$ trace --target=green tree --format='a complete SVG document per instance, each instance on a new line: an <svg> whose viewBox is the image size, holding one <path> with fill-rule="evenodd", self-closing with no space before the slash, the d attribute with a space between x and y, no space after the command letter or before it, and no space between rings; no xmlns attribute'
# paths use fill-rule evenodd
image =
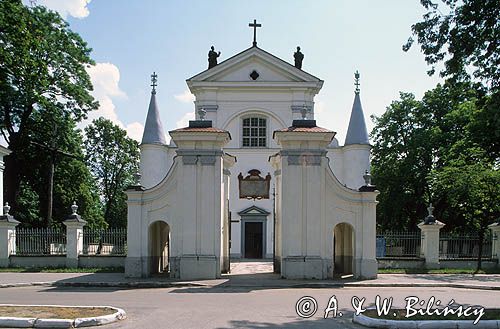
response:
<svg viewBox="0 0 500 329"><path fill-rule="evenodd" d="M96 184L89 170L85 165L83 151L83 140L81 135L70 115L61 111L44 111L35 113L31 119L31 131L29 137L32 142L27 147L20 155L24 163L30 163L29 169L22 174L22 188L19 200L19 208L16 212L16 216L20 218L25 225L38 226L47 226L47 222L41 218L40 214L45 215L49 209L53 209L54 225L59 225L70 212L70 205L75 201L79 206L79 212L91 227L100 227L104 225ZM51 152L46 145L57 145L57 152ZM53 183L53 193L48 193L47 189L50 185L51 179ZM57 127L57 134L54 135L53 127ZM51 169L55 170L51 176Z"/></svg>
<svg viewBox="0 0 500 329"><path fill-rule="evenodd" d="M427 11L423 16L423 20L413 25L412 31L431 69L427 72L431 75L435 73L437 64L444 63L444 68L440 71L440 75L454 82L467 81L476 81L483 85L476 88L486 90L482 100L477 103L478 111L475 121L475 127L469 127L475 131L472 138L487 151L487 156L500 160L500 94L500 0L421 0L420 2ZM408 51L414 42L413 36L402 49Z"/></svg>
<svg viewBox="0 0 500 329"><path fill-rule="evenodd" d="M27 8L20 0L0 0L0 130L13 153L6 158L5 169L7 200L12 204L15 210L20 191L23 174L31 170L32 163L26 162L23 154L30 148L33 125L37 122L33 119L36 114L51 111L55 112L59 111L70 115L74 121L78 121L85 116L88 111L95 109L98 105L90 94L93 87L85 68L93 63L90 54L91 50L79 35L70 30L67 23L56 13L39 6Z"/></svg>
<svg viewBox="0 0 500 329"><path fill-rule="evenodd" d="M449 151L467 140L469 147L480 147L474 140L472 130L477 124L478 104L483 98L484 93L469 83L455 84L448 82L426 93L421 101L416 100L413 94L401 93L400 100L393 102L382 116L373 118L375 123L371 136L374 142L372 162L372 170L377 187L380 191L378 211L378 224L385 229L404 226L412 228L426 216L426 204L431 201L435 204L437 217L448 224L448 228L465 226L463 217L458 216L459 209L450 206L446 198L435 199L432 193L432 187L428 178L432 171L449 165L456 156ZM485 161L492 161L486 157Z"/></svg>
<svg viewBox="0 0 500 329"><path fill-rule="evenodd" d="M472 76L494 89L500 88L500 0L420 0L421 4L427 11L423 17L423 21L417 23L412 26L412 31L418 42L427 62L431 67L428 74L434 74L437 63L444 62L444 69L440 72L443 77L450 77L457 81L469 80L471 76L468 69L472 67ZM414 39L410 37L407 44L402 48L406 51L412 46Z"/></svg>
<svg viewBox="0 0 500 329"><path fill-rule="evenodd" d="M110 121L101 117L85 128L85 133L86 137L85 141L86 157L87 164L98 183L100 191L100 196L103 203L104 217L107 223L114 227L122 227L126 226L127 207L126 202L126 197L124 190L134 182L134 175L138 172L139 154L138 143L134 140L127 137L125 131Z"/></svg>
<svg viewBox="0 0 500 329"><path fill-rule="evenodd" d="M460 221L462 226L479 232L482 241L487 224L499 218L500 190L498 167L500 160L500 83L500 0L420 0L426 11L422 21L412 25L412 31L418 42L427 62L431 67L428 72L431 76L436 70L436 64L443 63L444 67L440 72L441 76L447 78L449 84L476 81L467 94L474 94L474 100L463 100L461 93L445 95L436 104L441 103L435 110L446 107L446 103L461 103L446 114L445 118L449 128L440 134L439 162L432 170L429 176L435 196L446 206L446 211L454 213L446 216ZM411 36L403 48L404 52L410 49L414 41ZM481 266L481 249L478 260L478 270ZM442 125L437 121L436 126Z"/></svg>
<svg viewBox="0 0 500 329"><path fill-rule="evenodd" d="M426 178L432 164L429 137L426 133L426 122L425 117L421 115L423 108L422 103L416 100L413 94L407 93L400 93L400 100L393 101L382 116L373 118L375 126L370 136L374 142L372 154L372 174L380 192L377 219L379 226L384 229L390 229L396 227L402 227L414 228L425 212L429 189Z"/></svg>
<svg viewBox="0 0 500 329"><path fill-rule="evenodd" d="M447 207L455 210L454 219L464 223L463 229L473 232L479 232L479 245L477 267L478 272L481 268L481 263L483 252L483 245L484 237L489 225L500 218L500 173L487 158L481 148L472 146L468 141L462 140L454 145L449 151L446 161L446 165L431 172L430 178L434 199L446 202Z"/></svg>

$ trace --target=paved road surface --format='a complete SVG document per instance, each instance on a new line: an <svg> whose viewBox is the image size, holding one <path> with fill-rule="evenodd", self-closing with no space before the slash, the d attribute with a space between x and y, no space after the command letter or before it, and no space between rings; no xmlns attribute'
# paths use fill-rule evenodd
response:
<svg viewBox="0 0 500 329"><path fill-rule="evenodd" d="M186 287L126 290L111 288L31 286L4 288L0 288L0 303L78 305L109 305L123 308L128 314L127 320L102 327L111 329L118 328L162 329L205 328L229 329L227 328L262 329L289 328L293 329L322 328L365 328L351 323L352 311L351 300L353 296L366 299L365 307L373 303L377 294L384 298L394 297L394 307L404 307L406 296L416 296L426 301L433 295L445 305L453 298L456 303L500 308L500 291L441 287L382 287L308 288L290 288L290 284L297 284L297 280L280 280L279 276L272 274L272 264L268 262L241 261L232 263L232 273L218 280L204 281L205 287ZM457 275L380 275L378 280L356 281L360 283L400 284L405 285L430 283L437 284L463 283L469 285L500 286L500 276L496 275L483 276ZM129 280L118 273L78 274L56 273L0 273L0 283L47 281L100 282L120 282ZM312 296L318 301L318 311L311 317L305 320L297 316L295 309L296 303L302 296ZM334 294L344 315L337 318L323 318L325 308ZM144 281L160 279L152 278Z"/></svg>
<svg viewBox="0 0 500 329"><path fill-rule="evenodd" d="M368 288L358 287L354 288L290 289L224 288L219 287L120 290L99 288L39 287L0 288L0 303L78 305L111 305L125 309L129 318L124 321L106 326L105 328L139 328L143 329L154 328L249 328L290 328L294 329L311 328L364 328L350 322L352 308L350 304L352 296L367 297L367 305L375 300L375 296L379 294L383 297L394 297L394 306L404 307L406 296L415 295L424 300L434 296L446 304L452 297L457 303L470 304L479 304L490 307L500 307L499 291L490 291L449 288ZM295 304L301 296L312 296L318 301L318 312L309 319L300 319L295 312ZM336 296L340 308L346 316L334 319L322 319L323 313L332 294Z"/></svg>

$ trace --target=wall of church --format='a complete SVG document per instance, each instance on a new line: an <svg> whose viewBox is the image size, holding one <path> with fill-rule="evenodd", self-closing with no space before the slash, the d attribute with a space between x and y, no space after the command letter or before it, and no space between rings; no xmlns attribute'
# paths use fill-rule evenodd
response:
<svg viewBox="0 0 500 329"><path fill-rule="evenodd" d="M273 187L275 184L275 179L272 168L268 161L269 157L277 152L277 149L242 149L238 150L234 149L229 150L225 148L225 151L236 157L237 161L231 170L230 191L230 207L232 223L231 230L231 255L236 258L244 257L242 246L242 240L241 218L237 213L254 205L267 211L271 214L267 216L265 232L266 232L265 243L266 247L265 254L265 258L272 258L273 250L273 215L272 217L273 207ZM270 185L270 199L255 200L239 199L239 184L238 177L239 173L246 177L250 169L258 169L264 178L269 172L272 178Z"/></svg>

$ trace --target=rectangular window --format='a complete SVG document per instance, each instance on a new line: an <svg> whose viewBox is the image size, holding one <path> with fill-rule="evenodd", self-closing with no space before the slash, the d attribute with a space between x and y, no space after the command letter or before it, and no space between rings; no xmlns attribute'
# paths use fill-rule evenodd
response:
<svg viewBox="0 0 500 329"><path fill-rule="evenodd" d="M267 119L263 118L252 117L243 119L243 124L242 147L266 147L267 145L266 139L267 131Z"/></svg>

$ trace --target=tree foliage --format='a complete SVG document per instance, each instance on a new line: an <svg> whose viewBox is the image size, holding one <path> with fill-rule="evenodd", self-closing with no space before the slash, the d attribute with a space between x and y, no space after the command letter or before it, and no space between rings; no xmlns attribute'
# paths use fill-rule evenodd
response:
<svg viewBox="0 0 500 329"><path fill-rule="evenodd" d="M434 74L437 63L444 62L444 69L440 72L442 76L452 78L457 81L462 81L470 79L469 71L472 70L472 76L495 90L500 89L500 0L421 0L420 2L427 11L423 17L423 21L417 23L412 26L413 34L417 39L426 61L431 67L428 74ZM403 48L406 52L410 48L414 41L411 37L408 42Z"/></svg>
<svg viewBox="0 0 500 329"><path fill-rule="evenodd" d="M496 175L498 159L487 152L481 137L476 134L478 128L481 124L482 104L484 100L484 91L476 85L465 83L456 84L448 82L426 93L420 102L411 93L401 93L400 100L394 101L381 117L374 117L375 127L371 134L374 143L372 165L372 171L380 193L378 212L378 224L384 228L403 227L412 228L426 216L426 203L433 202L436 207L436 217L447 224L447 229L480 227L479 222L491 222L496 215L492 215L494 211L487 213L486 209L492 209L490 203L494 200L500 205L500 184L494 184L491 188L496 194L488 194L470 201L472 195L478 196L485 186ZM470 194L463 194L464 182L468 182ZM454 191L452 176L456 179L457 189ZM465 197L469 198L469 207L464 207ZM473 179L472 173L479 175Z"/></svg>
<svg viewBox="0 0 500 329"><path fill-rule="evenodd" d="M25 152L29 147L34 126L37 122L34 117L49 111L63 113L70 116L75 121L80 120L89 111L95 109L97 105L90 93L92 85L86 70L87 66L93 64L90 54L91 50L79 35L70 30L67 23L56 13L41 6L25 7L20 0L0 0L0 130L13 153L6 158L7 201L14 205L15 210L20 191L19 187L23 178L23 173L30 171L33 163L25 162Z"/></svg>
<svg viewBox="0 0 500 329"><path fill-rule="evenodd" d="M98 183L100 192L100 196L103 203L104 217L107 223L115 227L126 226L126 217L127 211L125 189L133 183L134 176L138 171L139 152L138 147L138 143L134 140L127 137L125 131L110 121L101 117L85 128L85 136L86 162Z"/></svg>
<svg viewBox="0 0 500 329"><path fill-rule="evenodd" d="M55 169L54 173L53 210L54 225L59 225L71 211L70 206L75 201L79 207L79 212L91 227L100 227L104 224L95 182L84 162L83 147L83 140L81 135L70 115L59 111L45 111L34 113L31 119L29 139L34 142L18 154L23 163L29 164L29 170L23 171L21 178L21 192L18 199L18 208L15 213L16 217L25 225L36 226L47 226L45 214L46 214L49 200L47 189L49 185L49 169L53 160ZM49 144L57 145L57 152L52 152L44 146ZM57 127L57 131L54 135L54 127Z"/></svg>

